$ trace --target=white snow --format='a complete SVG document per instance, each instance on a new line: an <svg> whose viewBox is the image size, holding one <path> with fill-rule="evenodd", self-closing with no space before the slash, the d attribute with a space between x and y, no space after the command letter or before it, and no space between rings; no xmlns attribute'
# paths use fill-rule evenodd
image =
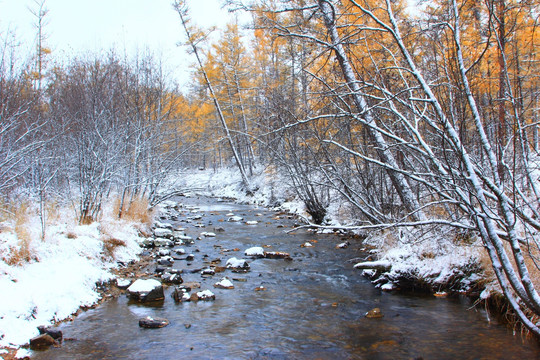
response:
<svg viewBox="0 0 540 360"><path fill-rule="evenodd" d="M248 221L247 220L246 225L257 225L258 223L258 221Z"/></svg>
<svg viewBox="0 0 540 360"><path fill-rule="evenodd" d="M127 279L116 279L117 286L121 288L125 288L129 286L131 284L131 280Z"/></svg>
<svg viewBox="0 0 540 360"><path fill-rule="evenodd" d="M261 247L253 247L246 249L244 253L246 257L247 256L264 256L264 249Z"/></svg>
<svg viewBox="0 0 540 360"><path fill-rule="evenodd" d="M243 221L243 218L240 216L231 216L233 217L229 217L228 220L230 222L238 222Z"/></svg>
<svg viewBox="0 0 540 360"><path fill-rule="evenodd" d="M31 356L31 352L28 350L22 348L20 349L19 349L15 355L15 358L18 359L23 359L28 358Z"/></svg>
<svg viewBox="0 0 540 360"><path fill-rule="evenodd" d="M37 216L30 215L25 223L30 261L23 260L13 264L10 260L12 254L21 248L20 241L12 223L8 221L0 224L4 229L0 233L0 287L2 295L0 310L0 346L9 346L16 347L26 344L33 337L39 334L37 327L68 318L82 306L90 306L96 303L100 296L96 289L96 284L114 279L111 269L117 266L117 261L128 262L136 259L141 250L139 243L143 240L138 236L137 224L119 220L76 226L77 221L69 210L63 210L56 223L48 225L43 241L40 235L40 224ZM105 251L104 242L108 239L114 239L126 245L112 248L112 255Z"/></svg>

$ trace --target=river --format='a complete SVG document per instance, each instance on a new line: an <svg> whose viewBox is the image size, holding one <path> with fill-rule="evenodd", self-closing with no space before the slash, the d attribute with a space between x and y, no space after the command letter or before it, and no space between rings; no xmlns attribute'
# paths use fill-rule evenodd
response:
<svg viewBox="0 0 540 360"><path fill-rule="evenodd" d="M171 297L172 286L165 289L165 301L157 306L145 306L131 302L123 294L81 314L72 322L58 325L66 338L61 347L33 353L32 359L354 359L540 359L540 347L537 341L524 339L488 316L484 309L473 307L467 298L437 298L431 295L392 293L378 291L348 260L364 256L361 240L351 239L349 248L337 249L336 245L344 241L339 236L298 231L287 235L294 221L282 215L278 220L275 212L252 206L220 202L214 199L193 197L176 199L187 206L176 220L164 219L177 227L185 227L187 234L195 238L202 232L222 227L224 231L182 247L196 256L190 266L186 261L177 260L172 267L184 270L183 280L200 282L202 289L209 289L217 296L215 301L175 303ZM249 259L251 270L246 273L233 273L228 270L206 278L188 271L205 266L209 261L220 259L222 267L230 257L241 258L244 250L253 246L265 246L267 251L284 251L291 254L293 261L278 259ZM143 329L138 326L138 320L146 315L167 318L171 324L161 329ZM224 276L233 279L235 289L217 289L212 286ZM381 308L384 318L366 319L363 314L376 307ZM227 212L244 217L243 222L227 222ZM187 218L201 214L203 219L186 222ZM257 221L258 225L246 225L245 221ZM308 241L313 247L300 247ZM198 222L204 224L204 228L195 227Z"/></svg>

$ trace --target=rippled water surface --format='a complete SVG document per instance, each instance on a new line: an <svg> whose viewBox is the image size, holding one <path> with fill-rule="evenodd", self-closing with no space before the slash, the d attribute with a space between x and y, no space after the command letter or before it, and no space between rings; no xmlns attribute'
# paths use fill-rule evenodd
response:
<svg viewBox="0 0 540 360"><path fill-rule="evenodd" d="M290 235L284 232L293 222L285 218L275 219L276 213L255 207L218 202L204 198L179 198L179 202L198 207L204 218L188 223L183 221L194 214L190 209L182 212L177 221L162 220L186 228L187 234L195 238L203 231L213 231L217 227L225 228L214 237L196 240L195 244L184 248L195 255L195 260L190 266L184 261L175 261L174 268L187 270L203 267L206 261L222 259L221 267L231 257L242 257L244 249L253 246L269 246L268 251L285 251L291 254L293 261L277 259L250 259L251 271L245 274L237 274L227 271L205 279L198 273L183 273L184 280L201 282L201 289L209 289L217 295L214 302L195 302L175 303L171 297L172 287L167 288L165 302L159 306L149 307L131 303L124 295L80 315L74 322L59 325L67 339L61 347L35 353L34 359L372 359L540 359L540 348L537 342L524 340L493 320L489 322L485 310L472 308L465 299L443 299L430 296L394 294L379 291L346 260L365 255L361 251L362 244L353 240L347 250L334 247L344 239L330 235L316 235L302 231ZM167 318L171 325L160 329L141 329L137 320L148 315ZM234 279L235 290L215 289L212 285L224 276ZM229 212L260 223L251 226L226 221ZM380 319L366 319L364 313L378 306L385 316ZM299 247L307 241L312 241L314 246L310 248ZM205 228L195 228L197 222L205 223ZM255 291L261 284L267 290ZM237 247L240 251L222 252Z"/></svg>

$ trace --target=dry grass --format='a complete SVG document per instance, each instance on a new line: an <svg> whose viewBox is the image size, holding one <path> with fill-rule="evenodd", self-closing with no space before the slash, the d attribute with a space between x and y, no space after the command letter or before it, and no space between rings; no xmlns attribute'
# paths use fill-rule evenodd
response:
<svg viewBox="0 0 540 360"><path fill-rule="evenodd" d="M12 206L13 211L12 214L12 220L14 224L13 230L17 237L19 246L10 248L10 252L3 257L3 260L9 265L20 265L25 262L30 262L34 257L30 250L30 246L32 239L27 227L29 216L28 212L29 204L25 202L21 202L16 206Z"/></svg>
<svg viewBox="0 0 540 360"><path fill-rule="evenodd" d="M115 214L121 214L121 218L124 219L145 224L151 224L153 215L149 208L149 200L146 198L137 197L130 202L127 198L123 205L122 211L120 213L120 207L121 199L117 198L114 203L113 210Z"/></svg>
<svg viewBox="0 0 540 360"><path fill-rule="evenodd" d="M104 254L109 257L114 257L114 251L119 247L126 246L126 243L122 240L117 239L112 237L104 237L103 242Z"/></svg>

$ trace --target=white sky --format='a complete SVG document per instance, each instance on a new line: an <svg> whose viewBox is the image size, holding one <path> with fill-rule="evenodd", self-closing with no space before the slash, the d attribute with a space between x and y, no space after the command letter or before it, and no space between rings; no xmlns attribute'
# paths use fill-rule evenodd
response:
<svg viewBox="0 0 540 360"><path fill-rule="evenodd" d="M109 50L114 47L119 52L126 50L128 54L145 51L149 48L154 52L162 55L166 65L172 70L176 79L181 83L186 83L188 79L187 64L194 61L185 52L185 48L176 45L184 39L179 18L171 6L172 0L46 0L46 7L49 11L47 16L48 24L44 29L48 36L45 45L53 50L53 58L61 60L67 57L88 52L94 53ZM36 31L33 25L35 18L28 8L36 9L35 0L0 0L0 38L4 39L9 30L14 32L21 45L23 52L32 52ZM199 26L224 25L230 17L226 9L221 9L221 0L188 0L193 21Z"/></svg>

